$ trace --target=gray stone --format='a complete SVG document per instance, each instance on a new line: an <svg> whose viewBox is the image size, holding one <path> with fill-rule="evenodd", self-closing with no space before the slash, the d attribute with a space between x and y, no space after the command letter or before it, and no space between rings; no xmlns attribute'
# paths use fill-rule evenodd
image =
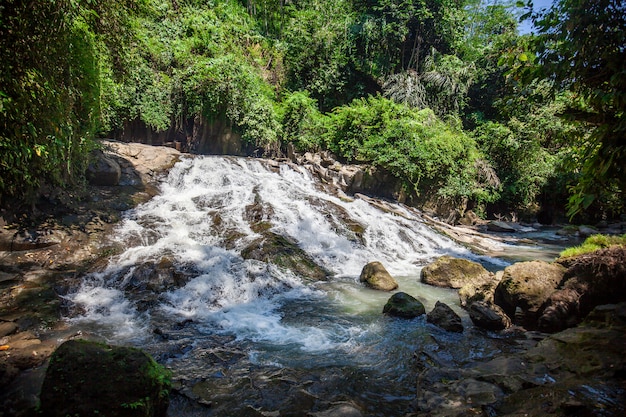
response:
<svg viewBox="0 0 626 417"><path fill-rule="evenodd" d="M437 301L433 310L427 314L427 321L447 331L454 332L463 332L463 327L461 319L449 306L444 303Z"/></svg>
<svg viewBox="0 0 626 417"><path fill-rule="evenodd" d="M516 228L512 225L506 222L494 220L495 221L490 221L487 225L487 229L490 231L494 232L507 233L512 233L516 232Z"/></svg>
<svg viewBox="0 0 626 417"><path fill-rule="evenodd" d="M92 152L92 160L87 169L87 178L90 184L100 186L114 186L119 183L121 176L121 167L112 157L99 150Z"/></svg>
<svg viewBox="0 0 626 417"><path fill-rule="evenodd" d="M472 321L476 326L489 330L497 331L505 329L511 326L511 320L501 308L496 305L478 301L470 304L469 309L469 314Z"/></svg>

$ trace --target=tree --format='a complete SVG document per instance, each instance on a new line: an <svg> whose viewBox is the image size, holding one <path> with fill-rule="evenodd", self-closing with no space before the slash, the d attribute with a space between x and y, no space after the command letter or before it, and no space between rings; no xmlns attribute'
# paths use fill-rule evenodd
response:
<svg viewBox="0 0 626 417"><path fill-rule="evenodd" d="M538 33L531 41L536 53L536 62L530 60L517 71L524 80L551 79L554 93L568 89L576 94L576 105L569 108L564 115L574 122L586 124L592 133L582 138L577 144L580 163L579 169L580 173L578 184L572 188L572 194L569 201L569 215L573 216L587 208L594 202L610 196L616 196L621 205L617 210L623 210L626 205L626 114L626 3L619 0L557 0L551 8L530 15ZM532 10L532 1L528 4Z"/></svg>

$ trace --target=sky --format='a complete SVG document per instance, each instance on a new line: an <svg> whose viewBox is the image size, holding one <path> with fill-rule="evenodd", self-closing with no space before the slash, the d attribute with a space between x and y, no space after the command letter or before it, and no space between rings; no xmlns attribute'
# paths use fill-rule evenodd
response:
<svg viewBox="0 0 626 417"><path fill-rule="evenodd" d="M536 11L540 10L544 8L547 8L551 6L554 0L533 0L533 9ZM520 34L524 34L532 32L532 23L529 19L519 24L519 30Z"/></svg>

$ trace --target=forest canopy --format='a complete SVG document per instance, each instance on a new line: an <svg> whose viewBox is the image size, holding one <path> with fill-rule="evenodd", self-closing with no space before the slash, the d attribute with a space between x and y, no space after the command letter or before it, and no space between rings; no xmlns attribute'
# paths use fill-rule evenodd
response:
<svg viewBox="0 0 626 417"><path fill-rule="evenodd" d="M81 184L95 138L112 136L136 120L155 131L184 130L188 120L228 123L251 147L271 156L285 151L290 143L300 152L326 149L345 162L369 163L391 172L415 195L443 200L483 215L506 213L532 218L541 212L555 216L567 214L580 221L615 217L626 212L626 150L624 110L626 103L626 9L619 0L556 0L550 8L536 11L531 5L473 0L136 0L24 2L5 0L0 5L0 203L34 201L44 185L65 186ZM518 33L520 17L534 22L533 34Z"/></svg>

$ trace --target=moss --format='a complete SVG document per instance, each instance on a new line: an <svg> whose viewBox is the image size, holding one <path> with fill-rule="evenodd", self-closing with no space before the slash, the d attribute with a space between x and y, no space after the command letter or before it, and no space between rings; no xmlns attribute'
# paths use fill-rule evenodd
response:
<svg viewBox="0 0 626 417"><path fill-rule="evenodd" d="M560 257L563 258L571 257L593 252L597 250L617 245L618 246L626 246L626 234L615 236L597 234L589 237L580 245L566 249L560 253Z"/></svg>

